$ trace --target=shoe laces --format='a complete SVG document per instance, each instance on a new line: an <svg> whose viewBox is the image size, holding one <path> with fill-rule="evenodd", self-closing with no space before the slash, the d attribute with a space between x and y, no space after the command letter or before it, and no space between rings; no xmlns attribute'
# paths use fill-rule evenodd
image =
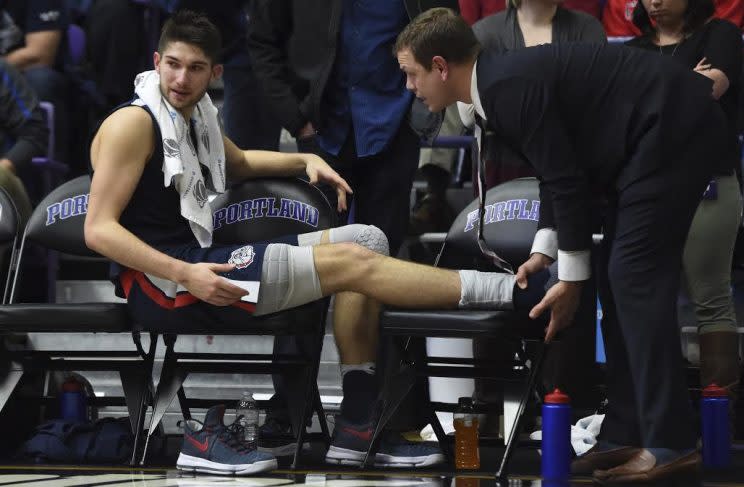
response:
<svg viewBox="0 0 744 487"><path fill-rule="evenodd" d="M238 416L234 422L230 425L225 427L218 433L218 437L224 441L231 448L239 452L246 452L251 450L246 445L244 440L245 436L245 428L240 421L243 416Z"/></svg>

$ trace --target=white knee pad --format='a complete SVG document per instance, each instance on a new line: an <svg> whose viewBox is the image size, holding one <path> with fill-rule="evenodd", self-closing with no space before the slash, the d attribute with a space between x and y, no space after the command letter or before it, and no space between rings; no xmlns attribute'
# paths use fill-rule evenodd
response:
<svg viewBox="0 0 744 487"><path fill-rule="evenodd" d="M352 224L330 229L330 233L329 237L330 243L353 242L363 246L377 253L384 255L389 255L389 246L387 238L383 231L374 226L362 224ZM298 235L298 244L301 246L307 246L318 245L321 239L322 231Z"/></svg>
<svg viewBox="0 0 744 487"><path fill-rule="evenodd" d="M262 266L261 281L255 315L263 315L302 305L321 298L322 292L317 272L315 268L312 247L301 247L284 244L269 244L266 249Z"/></svg>
<svg viewBox="0 0 744 487"><path fill-rule="evenodd" d="M389 255L389 243L387 238L383 231L377 227L372 225L363 225L364 228L359 231L353 241L358 244L363 246L377 253L387 256Z"/></svg>

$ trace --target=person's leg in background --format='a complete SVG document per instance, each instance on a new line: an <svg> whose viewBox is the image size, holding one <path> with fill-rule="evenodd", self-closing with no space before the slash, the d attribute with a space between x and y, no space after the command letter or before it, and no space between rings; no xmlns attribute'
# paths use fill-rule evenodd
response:
<svg viewBox="0 0 744 487"><path fill-rule="evenodd" d="M86 49L88 58L92 65L98 67L92 73L98 88L103 94L111 108L132 98L133 94L132 81L136 74L146 69L151 69L151 53L146 52L145 37L145 19L144 8L140 3L127 0L95 0L86 15L84 28L87 36Z"/></svg>
<svg viewBox="0 0 744 487"><path fill-rule="evenodd" d="M33 243L29 242L27 244L30 258L26 258L21 262L22 269L19 275L18 291L17 302L45 302L47 298L47 280L43 278L47 273L47 252ZM33 206L22 180L10 171L0 168L0 185L6 192L15 205L19 215L20 228L23 229L32 212ZM6 268L7 261L3 261L0 265L1 270ZM34 168L27 168L31 173Z"/></svg>
<svg viewBox="0 0 744 487"><path fill-rule="evenodd" d="M731 422L735 426L735 404L738 394L740 375L739 345L731 286L731 271L733 251L738 230L741 223L742 204L740 188L736 176L732 174L728 176L717 176L715 193L708 199L703 199L697 209L686 242L683 259L683 268L688 286L688 290L698 323L698 331L700 350L700 374L701 388L714 383L729 391Z"/></svg>
<svg viewBox="0 0 744 487"><path fill-rule="evenodd" d="M238 52L225 61L223 78L224 88L224 95L222 113L225 126L225 132L241 149L252 150L279 150L279 143L281 131L281 125L271 113L252 68L249 56L246 52Z"/></svg>
<svg viewBox="0 0 744 487"><path fill-rule="evenodd" d="M20 217L20 228L24 227L32 211L32 205L23 183L17 175L6 169L0 167L0 187L8 193L8 195L15 205Z"/></svg>
<svg viewBox="0 0 744 487"><path fill-rule="evenodd" d="M451 182L453 167L457 159L458 150L447 148L431 148L423 147L420 152L419 169L427 184L426 193L414 206L409 223L408 234L417 235L428 232L446 232L454 219L455 215L446 198L446 191ZM446 136L461 135L465 129L461 121L456 105L452 105L446 109L444 119L439 134Z"/></svg>
<svg viewBox="0 0 744 487"><path fill-rule="evenodd" d="M25 188L18 176L8 169L0 168L0 186L7 194L15 205L18 213L19 221L19 228L23 229L32 211L32 205ZM11 256L9 251L6 256L5 252L0 257L0 269L6 269L8 264L6 257ZM3 283L7 275L3 274Z"/></svg>
<svg viewBox="0 0 744 487"><path fill-rule="evenodd" d="M402 122L397 134L386 149L378 155L358 159L353 169L356 185L352 185L355 195L354 222L377 226L387 235L390 245L390 256L396 256L404 240L409 221L410 193L419 158L420 144L419 139L407 123Z"/></svg>

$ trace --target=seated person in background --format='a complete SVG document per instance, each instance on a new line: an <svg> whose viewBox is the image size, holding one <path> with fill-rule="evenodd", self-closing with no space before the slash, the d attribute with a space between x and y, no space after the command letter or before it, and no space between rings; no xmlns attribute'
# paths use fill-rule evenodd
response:
<svg viewBox="0 0 744 487"><path fill-rule="evenodd" d="M640 36L641 32L633 20L633 12L639 0L607 0L602 15L602 22L609 37L621 37ZM744 28L744 0L713 0L715 10L713 16L716 18L728 20L741 29Z"/></svg>
<svg viewBox="0 0 744 487"><path fill-rule="evenodd" d="M364 457L374 423L373 411L378 391L376 369L379 303L417 308L525 308L541 300L550 275L548 271L518 286L514 275L438 269L389 258L386 236L376 227L358 224L262 242L228 246L212 244L212 213L207 201L208 193L223 192L227 183L258 177L306 175L312 183L323 182L333 186L338 196L338 211L345 210L349 185L317 155L241 150L221 133L216 110L206 93L209 83L221 75L222 67L214 61L220 47L219 31L205 17L188 11L179 11L165 23L154 59L155 70L139 74L135 82L135 100L112 113L101 125L91 144L92 181L84 234L89 247L117 263L114 280L136 319L148 322L171 322L188 329L191 323L216 321L242 324L248 315L270 314L336 293L336 309L347 308L347 321L334 323L334 333L342 365L344 399L326 462L358 465ZM441 462L444 458L437 447L398 440L383 441L375 463L391 466L419 467ZM206 460L217 471L231 472L235 464L254 465L253 473L276 466L272 455L238 448L225 458L209 452L182 452L178 464L184 468ZM261 282L254 304L241 301L249 292L226 279ZM235 267L235 255L252 255L251 263ZM205 441L210 431L186 429L186 433Z"/></svg>
<svg viewBox="0 0 744 487"><path fill-rule="evenodd" d="M712 18L714 7L712 0L641 0L634 9L633 20L643 35L630 40L626 44L666 56L713 81L712 94L722 107L728 122L726 131L727 151L717 160L708 160L704 163L716 166L708 197L704 197L697 209L688 235L683 258L683 269L691 302L698 322L700 353L700 379L703 388L713 382L729 391L732 420L738 394L740 371L737 328L731 286L732 257L742 214L741 190L735 170L741 157L738 142L737 118L741 88L742 56L742 39L738 27L726 20Z"/></svg>
<svg viewBox="0 0 744 487"><path fill-rule="evenodd" d="M55 124L56 158L67 163L68 136L67 119L69 85L63 71L63 61L61 53L66 30L69 22L63 0L0 0L0 53L7 62L22 72L36 93L39 99L53 103L55 108Z"/></svg>
<svg viewBox="0 0 744 487"><path fill-rule="evenodd" d="M36 95L24 77L14 67L4 60L0 60L0 112L0 145L3 151L0 160L0 185L9 195L16 205L23 224L31 213L32 207L29 197L19 175L29 169L33 157L46 155L49 136L44 114L39 105Z"/></svg>

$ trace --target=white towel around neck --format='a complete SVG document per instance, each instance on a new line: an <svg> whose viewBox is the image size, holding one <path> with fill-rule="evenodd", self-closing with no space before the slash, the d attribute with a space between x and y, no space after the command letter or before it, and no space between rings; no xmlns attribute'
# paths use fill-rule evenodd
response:
<svg viewBox="0 0 744 487"><path fill-rule="evenodd" d="M148 107L157 121L162 135L164 187L174 185L180 196L180 210L183 217L188 220L192 231L201 247L209 247L212 243L213 222L211 209L208 201L210 193L221 193L225 191L225 152L217 110L206 93L196 105L191 118L194 123L197 145L194 149L189 127L189 122L176 110L170 105L160 90L160 76L155 70L141 72L135 79L135 93L138 97L132 104ZM209 179L205 181L199 164L209 169Z"/></svg>

